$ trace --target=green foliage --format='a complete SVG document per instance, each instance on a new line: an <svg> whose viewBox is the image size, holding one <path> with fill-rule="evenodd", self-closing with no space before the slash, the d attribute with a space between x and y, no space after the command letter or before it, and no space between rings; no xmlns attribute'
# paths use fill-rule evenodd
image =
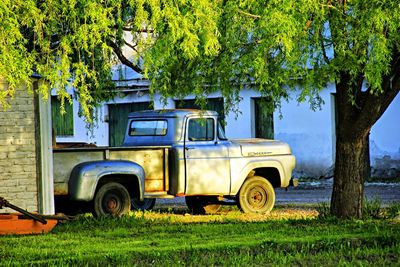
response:
<svg viewBox="0 0 400 267"><path fill-rule="evenodd" d="M353 84L360 76L366 78L373 94L381 92L385 77L392 73L391 64L399 48L400 9L398 1L328 1L293 0L283 1L238 1L180 0L176 1L160 0L101 1L91 0L59 1L7 0L0 4L1 37L0 50L0 76L9 81L8 89L0 91L0 104L6 108L8 97L12 97L16 86L23 83L30 85L30 75L35 71L47 80L37 89L46 99L51 88L56 88L62 103L72 100L65 87L72 86L76 89L84 115L90 118L97 103L112 96L111 67L120 62L142 73L152 81L151 90L165 96L181 97L193 92L202 100L211 92L221 90L229 108L240 100L238 94L240 89L254 86L278 106L280 99L288 97L288 89L301 85L298 101L309 100L314 109L320 104L319 91L327 82L340 80L343 72L348 74ZM354 102L354 88L348 92Z"/></svg>
<svg viewBox="0 0 400 267"><path fill-rule="evenodd" d="M8 106L6 98L13 95L15 91L15 87L22 83L30 84L29 78L32 71L32 66L34 62L34 55L28 52L25 47L28 41L24 37L20 30L23 27L32 27L37 23L38 15L37 9L31 4L21 0L22 1L2 1L0 4L0 37L2 41L0 43L0 78L4 78L8 83L8 87L0 91L0 105L4 107Z"/></svg>
<svg viewBox="0 0 400 267"><path fill-rule="evenodd" d="M120 218L96 218L84 216L77 220L59 224L50 234L35 236L0 236L0 266L17 265L96 265L174 266L179 265L200 266L221 265L225 266L272 265L304 265L308 264L329 266L346 265L392 265L398 263L400 224L382 220L350 220L336 221L319 219L281 220L267 220L255 222L244 222L231 217L226 221L202 223L188 223L174 222L168 219L171 214L166 214L160 219L148 219L138 216L124 216Z"/></svg>
<svg viewBox="0 0 400 267"><path fill-rule="evenodd" d="M22 84L31 84L30 76L35 72L41 75L46 82L40 84L38 91L47 99L51 88L55 88L61 101L61 107L64 107L64 101L73 101L66 87L75 87L81 106L82 113L89 119L93 116L93 109L99 101L111 98L114 85L111 81L111 68L121 60L137 71L148 71L141 68L141 59L148 48L153 46L156 39L159 47L173 47L185 57L189 59L203 55L215 54L219 47L216 25L217 5L212 1L159 1L155 0L143 1L123 1L119 0L107 1L88 0L68 1L50 1L18 0L16 1L4 1L0 4L1 34L0 51L0 74L8 83L8 87L0 92L0 105L7 108L7 98L13 96L15 88ZM157 55L157 62L168 63L170 55L169 48ZM125 44L124 38L131 32L128 42L135 52L128 55L121 49Z"/></svg>
<svg viewBox="0 0 400 267"><path fill-rule="evenodd" d="M161 91L166 97L194 93L200 98L216 90L221 90L228 103L234 103L238 100L238 92L245 87L253 87L272 99L277 107L280 99L288 97L288 89L302 86L297 100L302 101L308 100L314 109L322 102L317 93L329 82L340 81L345 73L349 80L349 100L355 103L355 97L362 90L358 83L366 78L372 95L381 93L384 80L395 73L392 63L398 57L400 34L400 9L398 1L335 1L326 3L325 1L248 1L215 1L218 6L216 15L210 17L210 21L217 18L219 49L215 53L193 54L189 56L179 51L176 46L170 44L168 31L162 32L144 58L148 75L152 81L154 91Z"/></svg>

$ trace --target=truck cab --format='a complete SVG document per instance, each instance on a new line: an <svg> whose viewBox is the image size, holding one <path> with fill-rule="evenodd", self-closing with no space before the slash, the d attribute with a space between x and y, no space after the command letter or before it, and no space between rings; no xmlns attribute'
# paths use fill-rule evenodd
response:
<svg viewBox="0 0 400 267"><path fill-rule="evenodd" d="M171 155L169 159L172 168L170 168L170 188L168 193L172 195L189 195L230 194L230 188L229 142L225 136L222 126L218 119L218 113L211 111L185 110L157 110L153 111L135 112L130 114L127 129L123 146L140 146L165 145L171 147Z"/></svg>

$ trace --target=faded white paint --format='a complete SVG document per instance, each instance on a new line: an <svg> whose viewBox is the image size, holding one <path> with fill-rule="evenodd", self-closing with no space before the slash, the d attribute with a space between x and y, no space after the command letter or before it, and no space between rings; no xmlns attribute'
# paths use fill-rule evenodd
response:
<svg viewBox="0 0 400 267"><path fill-rule="evenodd" d="M383 115L372 128L370 136L370 147L372 171L371 175L375 177L385 176L394 177L400 177L400 95L399 93Z"/></svg>
<svg viewBox="0 0 400 267"><path fill-rule="evenodd" d="M44 101L39 95L38 99L39 113L40 139L40 161L41 163L40 168L41 178L39 182L40 193L38 194L39 204L39 213L47 215L53 215L55 212L54 193L53 168L52 145L52 137L51 116L51 106L50 101Z"/></svg>
<svg viewBox="0 0 400 267"><path fill-rule="evenodd" d="M400 159L400 93L394 100L380 119L376 123L371 130L370 139L371 152L377 157L390 156L396 159Z"/></svg>
<svg viewBox="0 0 400 267"><path fill-rule="evenodd" d="M320 95L325 103L320 108L314 111L310 107L310 103L297 103L295 92L291 96L291 101L282 103L281 111L283 118L279 118L278 114L274 113L274 124L275 138L289 143L293 151L297 158L296 174L300 176L324 176L333 164L334 144L333 146L334 132L334 128L332 122L334 119L334 112L333 103L331 97L331 93L335 91L333 85L329 85L326 90L323 90Z"/></svg>

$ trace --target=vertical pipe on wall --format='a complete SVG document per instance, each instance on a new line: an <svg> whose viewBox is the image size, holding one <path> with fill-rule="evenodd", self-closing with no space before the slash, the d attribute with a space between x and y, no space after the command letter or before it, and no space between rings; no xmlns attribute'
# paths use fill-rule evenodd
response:
<svg viewBox="0 0 400 267"><path fill-rule="evenodd" d="M52 215L55 213L54 194L53 164L52 151L52 134L51 111L51 100L44 101L41 95L35 95L37 108L37 120L39 128L38 141L38 150L39 158L38 156L39 178L39 192L38 196L39 206L39 213L47 215ZM45 82L40 80L34 82L34 86L35 92L38 87L38 83Z"/></svg>

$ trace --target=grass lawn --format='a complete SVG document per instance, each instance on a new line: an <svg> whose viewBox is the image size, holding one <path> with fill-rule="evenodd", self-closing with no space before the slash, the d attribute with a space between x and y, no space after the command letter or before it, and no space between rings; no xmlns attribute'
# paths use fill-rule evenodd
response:
<svg viewBox="0 0 400 267"><path fill-rule="evenodd" d="M400 222L396 220L386 220L380 219L356 220L318 219L314 208L277 207L270 215L245 215L236 210L226 210L217 215L197 216L190 215L180 210L166 210L146 213L136 212L121 218L109 218L95 219L90 216L82 216L77 220L61 223L49 234L33 236L0 236L0 266L17 265L130 265L175 266L179 265L202 266L240 266L289 265L334 266L342 265L361 266L400 266Z"/></svg>

